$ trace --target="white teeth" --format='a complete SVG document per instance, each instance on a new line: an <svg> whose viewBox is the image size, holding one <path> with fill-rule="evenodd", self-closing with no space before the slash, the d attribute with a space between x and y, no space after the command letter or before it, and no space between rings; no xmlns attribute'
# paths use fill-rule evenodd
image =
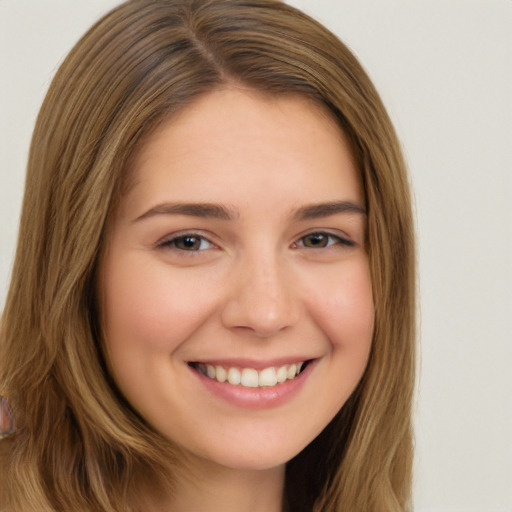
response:
<svg viewBox="0 0 512 512"><path fill-rule="evenodd" d="M228 382L233 385L239 385L241 381L241 375L239 370L235 368L229 368L227 375Z"/></svg>
<svg viewBox="0 0 512 512"><path fill-rule="evenodd" d="M263 370L259 373L259 386L275 386L277 383L277 377L276 373L275 368L271 367Z"/></svg>
<svg viewBox="0 0 512 512"><path fill-rule="evenodd" d="M259 383L259 378L258 373L255 369L245 368L241 374L241 385L247 387L258 387Z"/></svg>
<svg viewBox="0 0 512 512"><path fill-rule="evenodd" d="M285 382L287 379L287 368L286 366L282 366L278 368L277 373L277 382L280 383Z"/></svg>
<svg viewBox="0 0 512 512"><path fill-rule="evenodd" d="M203 375L222 383L227 382L232 385L239 385L252 388L263 387L272 387L276 385L295 378L300 372L304 365L304 361L278 367L268 367L258 371L253 368L245 368L241 369L234 367L226 368L220 365L215 366L208 364L200 363L196 363L196 367Z"/></svg>
<svg viewBox="0 0 512 512"><path fill-rule="evenodd" d="M297 368L296 364L292 364L288 367L287 374L288 379L291 379L297 375Z"/></svg>
<svg viewBox="0 0 512 512"><path fill-rule="evenodd" d="M216 372L216 380L218 380L220 382L225 382L227 379L227 373L225 369L221 366L216 366L215 370Z"/></svg>

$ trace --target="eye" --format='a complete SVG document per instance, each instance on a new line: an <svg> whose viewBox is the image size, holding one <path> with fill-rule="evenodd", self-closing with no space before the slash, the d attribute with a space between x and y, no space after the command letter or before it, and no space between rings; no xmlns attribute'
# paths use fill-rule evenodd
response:
<svg viewBox="0 0 512 512"><path fill-rule="evenodd" d="M165 239L158 244L158 247L165 248L175 249L188 252L197 252L215 248L214 244L204 237L197 234L189 233L187 234L183 234Z"/></svg>
<svg viewBox="0 0 512 512"><path fill-rule="evenodd" d="M335 245L340 244L351 247L355 245L352 241L330 233L324 232L313 232L301 237L296 245L302 247L314 249L321 249L329 247Z"/></svg>

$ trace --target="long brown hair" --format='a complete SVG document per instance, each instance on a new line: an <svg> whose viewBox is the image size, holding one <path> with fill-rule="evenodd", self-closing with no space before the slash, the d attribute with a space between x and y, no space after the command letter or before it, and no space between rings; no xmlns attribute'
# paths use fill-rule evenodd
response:
<svg viewBox="0 0 512 512"><path fill-rule="evenodd" d="M415 278L414 245L409 188L404 163L392 124L368 76L346 46L321 25L299 11L276 0L130 0L109 13L84 35L58 70L40 112L32 139L16 258L0 331L0 389L8 389L20 428L8 457L9 471L2 477L10 511L137 511L133 490L144 474L163 480L176 458L176 449L145 423L122 398L110 378L103 357L95 288L97 262L105 243L106 225L125 187L127 163L139 144L157 125L202 94L227 83L238 83L273 95L297 93L327 107L349 139L364 183L368 213L368 252L376 312L373 344L368 367L357 389L333 421L305 450L287 464L286 489L291 511L396 512L410 510L412 452L411 411L414 383Z"/></svg>

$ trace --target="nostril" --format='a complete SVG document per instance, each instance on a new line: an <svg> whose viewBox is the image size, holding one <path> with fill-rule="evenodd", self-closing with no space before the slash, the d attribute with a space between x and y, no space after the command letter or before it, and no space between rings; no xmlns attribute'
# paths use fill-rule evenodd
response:
<svg viewBox="0 0 512 512"><path fill-rule="evenodd" d="M285 302L279 303L273 300L251 301L244 303L238 300L234 300L225 306L222 316L223 324L230 329L235 329L241 333L246 332L260 338L266 338L274 336L286 329L295 325L300 317L293 304Z"/></svg>

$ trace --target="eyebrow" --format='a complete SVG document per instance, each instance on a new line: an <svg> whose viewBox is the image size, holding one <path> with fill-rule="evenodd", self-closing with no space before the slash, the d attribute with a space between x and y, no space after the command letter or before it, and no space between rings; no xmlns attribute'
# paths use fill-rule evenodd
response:
<svg viewBox="0 0 512 512"><path fill-rule="evenodd" d="M235 220L239 217L239 213L233 208L222 205L211 203L163 203L153 207L135 219L134 222L157 215L183 215L201 218L212 218L222 220ZM353 213L366 215L366 211L361 205L348 201L333 201L324 203L305 205L293 211L292 215L293 221L301 221L322 218L343 213Z"/></svg>
<svg viewBox="0 0 512 512"><path fill-rule="evenodd" d="M223 220L234 220L238 218L238 214L234 209L223 206L223 205L207 203L162 203L150 209L135 219L134 222L150 217L158 215L183 215L202 218L211 218Z"/></svg>
<svg viewBox="0 0 512 512"><path fill-rule="evenodd" d="M335 201L330 202L308 205L301 207L294 212L293 217L295 221L307 220L327 217L338 214L345 213L354 213L366 216L367 214L365 208L358 204L348 201Z"/></svg>

